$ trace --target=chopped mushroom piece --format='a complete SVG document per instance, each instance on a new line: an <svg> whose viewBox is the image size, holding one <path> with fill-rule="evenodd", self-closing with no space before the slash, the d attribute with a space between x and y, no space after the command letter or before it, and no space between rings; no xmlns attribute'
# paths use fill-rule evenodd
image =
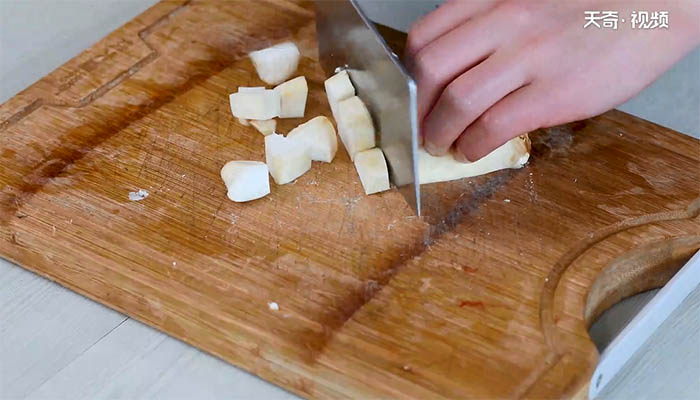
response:
<svg viewBox="0 0 700 400"><path fill-rule="evenodd" d="M333 159L337 151L337 139L335 129L329 119L323 116L319 116L299 125L290 132L287 137L301 141L307 146L308 152L312 160L317 161L321 161L330 163Z"/></svg>
<svg viewBox="0 0 700 400"><path fill-rule="evenodd" d="M282 118L300 118L304 116L308 90L307 82L304 76L300 76L298 77L283 83L273 89L279 93L281 105L279 117Z"/></svg>
<svg viewBox="0 0 700 400"><path fill-rule="evenodd" d="M261 80L271 85L275 85L285 81L296 71L300 57L300 53L296 45L291 42L285 42L260 50L251 52L249 55Z"/></svg>
<svg viewBox="0 0 700 400"><path fill-rule="evenodd" d="M343 100L338 104L338 131L341 139L348 153L353 161L356 154L361 151L375 147L375 129L368 109L359 97L355 96L350 98Z"/></svg>
<svg viewBox="0 0 700 400"><path fill-rule="evenodd" d="M265 137L265 149L266 161L270 174L278 185L282 185L290 182L296 179L308 171L311 167L311 160L306 147L302 142L276 134L272 134Z"/></svg>
<svg viewBox="0 0 700 400"><path fill-rule="evenodd" d="M384 191L389 190L390 186L387 166L385 158L381 149L377 148L363 151L357 153L354 161L355 167L360 178L363 187L367 195Z"/></svg>
<svg viewBox="0 0 700 400"><path fill-rule="evenodd" d="M221 170L220 175L227 188L227 195L232 201L239 202L244 202L261 198L270 193L268 170L266 163L252 161L228 161Z"/></svg>
<svg viewBox="0 0 700 400"><path fill-rule="evenodd" d="M251 120L250 123L253 127L265 136L267 136L275 132L277 123L275 119L270 119L268 120Z"/></svg>
<svg viewBox="0 0 700 400"><path fill-rule="evenodd" d="M239 93L252 93L265 91L267 89L264 87L239 87L238 90Z"/></svg>
<svg viewBox="0 0 700 400"><path fill-rule="evenodd" d="M324 85L328 101L334 118L338 125L338 119L337 110L339 102L348 98L355 96L355 89L351 82L347 71L341 70L324 82Z"/></svg>
<svg viewBox="0 0 700 400"><path fill-rule="evenodd" d="M280 100L279 93L273 90L248 90L240 91L230 95L230 105L233 116L250 120L265 120L274 118L280 115Z"/></svg>

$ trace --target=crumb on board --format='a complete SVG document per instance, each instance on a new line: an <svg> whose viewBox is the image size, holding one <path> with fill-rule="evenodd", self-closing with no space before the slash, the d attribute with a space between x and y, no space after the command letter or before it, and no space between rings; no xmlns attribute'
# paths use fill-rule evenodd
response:
<svg viewBox="0 0 700 400"><path fill-rule="evenodd" d="M419 289L420 293L424 292L430 288L431 280L431 278L421 278L421 281L422 283Z"/></svg>
<svg viewBox="0 0 700 400"><path fill-rule="evenodd" d="M503 200L505 203L510 203L511 201L511 200L507 198Z"/></svg>
<svg viewBox="0 0 700 400"><path fill-rule="evenodd" d="M148 197L149 196L149 192L144 189L139 189L138 191L134 192L129 192L129 193L128 197L130 201L140 201Z"/></svg>
<svg viewBox="0 0 700 400"><path fill-rule="evenodd" d="M268 302L268 308L273 311L278 311L279 309L279 305L275 302Z"/></svg>

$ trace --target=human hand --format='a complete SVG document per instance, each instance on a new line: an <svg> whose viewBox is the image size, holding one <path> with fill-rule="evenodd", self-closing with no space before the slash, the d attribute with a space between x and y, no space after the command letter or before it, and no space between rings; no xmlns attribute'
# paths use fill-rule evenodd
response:
<svg viewBox="0 0 700 400"><path fill-rule="evenodd" d="M406 63L416 79L418 88L418 113L424 146L432 155L443 155L454 145L455 158L461 161L477 160L515 136L540 128L553 126L598 115L630 99L700 43L700 2L696 0L664 0L642 1L600 0L574 1L546 0L453 0L447 2L414 25L408 35ZM669 11L669 29L640 30L631 28L630 18L632 11ZM586 11L608 11L619 11L618 30L584 27Z"/></svg>

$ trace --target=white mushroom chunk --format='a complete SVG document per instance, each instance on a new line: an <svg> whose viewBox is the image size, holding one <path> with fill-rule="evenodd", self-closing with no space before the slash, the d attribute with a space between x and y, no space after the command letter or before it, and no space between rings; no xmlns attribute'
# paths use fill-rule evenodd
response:
<svg viewBox="0 0 700 400"><path fill-rule="evenodd" d="M221 170L220 175L227 188L227 195L232 201L239 202L245 202L261 198L270 193L268 170L266 163L254 161L228 161Z"/></svg>
<svg viewBox="0 0 700 400"><path fill-rule="evenodd" d="M302 142L276 134L272 134L265 137L265 151L266 161L270 174L278 185L282 185L290 182L296 179L308 171L311 167L311 159L307 151L306 147Z"/></svg>
<svg viewBox="0 0 700 400"><path fill-rule="evenodd" d="M296 71L300 58L300 53L296 45L291 42L284 42L262 50L254 51L249 54L257 73L261 80L271 85L275 85L285 81Z"/></svg>
<svg viewBox="0 0 700 400"><path fill-rule="evenodd" d="M335 156L337 149L337 139L335 129L329 119L323 116L319 116L299 125L290 132L287 137L296 140L303 142L307 147L308 154L313 161L331 162Z"/></svg>
<svg viewBox="0 0 700 400"><path fill-rule="evenodd" d="M341 101L338 105L338 114L337 119L339 135L346 149L352 160L358 152L375 147L375 129L368 109L359 97L355 96Z"/></svg>
<svg viewBox="0 0 700 400"><path fill-rule="evenodd" d="M356 154L354 162L356 169L363 187L367 195L384 191L389 190L390 186L387 164L382 150L378 148L362 151Z"/></svg>
<svg viewBox="0 0 700 400"><path fill-rule="evenodd" d="M230 103L231 111L234 117L252 120L267 120L279 116L280 110L280 100L279 93L273 90L250 90L240 91L230 95Z"/></svg>
<svg viewBox="0 0 700 400"><path fill-rule="evenodd" d="M338 103L343 100L355 96L355 89L351 82L347 71L341 70L324 82L324 85L327 97L333 116L338 124L338 117L337 113Z"/></svg>
<svg viewBox="0 0 700 400"><path fill-rule="evenodd" d="M253 120L249 121L252 126L262 134L265 136L267 136L275 132L277 123L275 119L271 119L267 120Z"/></svg>
<svg viewBox="0 0 700 400"><path fill-rule="evenodd" d="M261 92L266 90L266 88L264 87L239 87L238 90L239 93L248 93Z"/></svg>
<svg viewBox="0 0 700 400"><path fill-rule="evenodd" d="M523 167L529 159L530 141L528 135L523 135L510 140L479 160L469 163L462 163L455 160L451 154L437 157L431 155L421 148L418 152L418 176L420 184L448 181L481 175L503 169L515 169Z"/></svg>
<svg viewBox="0 0 700 400"><path fill-rule="evenodd" d="M305 77L301 76L283 83L273 89L279 93L281 105L279 117L282 118L300 118L304 116L308 90L308 86Z"/></svg>

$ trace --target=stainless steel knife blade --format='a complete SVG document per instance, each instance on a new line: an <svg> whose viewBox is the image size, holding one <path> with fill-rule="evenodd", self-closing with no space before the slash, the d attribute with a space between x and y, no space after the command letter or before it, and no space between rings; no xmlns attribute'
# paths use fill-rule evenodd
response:
<svg viewBox="0 0 700 400"><path fill-rule="evenodd" d="M383 151L389 166L391 179L417 214L421 216L421 204L420 187L418 180L417 150L418 146L417 93L415 82L364 13L356 0L316 0L316 23L319 48L319 59L324 70L328 76L334 74L339 67L347 70L358 95L368 106L378 132L379 146Z"/></svg>

